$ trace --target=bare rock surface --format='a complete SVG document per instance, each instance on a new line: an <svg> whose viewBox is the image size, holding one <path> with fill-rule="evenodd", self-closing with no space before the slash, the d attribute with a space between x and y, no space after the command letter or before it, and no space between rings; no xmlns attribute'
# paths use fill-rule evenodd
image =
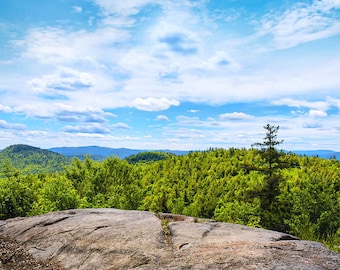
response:
<svg viewBox="0 0 340 270"><path fill-rule="evenodd" d="M320 243L308 241L301 241L290 235L272 231L225 223L170 214L161 214L157 216L150 212L136 211L128 211L113 209L83 209L57 212L44 215L26 218L17 218L0 221L0 269L52 269L56 270L71 269L213 269L275 269L282 270L287 269L316 270L323 269L336 270L340 269L340 255L327 249Z"/></svg>

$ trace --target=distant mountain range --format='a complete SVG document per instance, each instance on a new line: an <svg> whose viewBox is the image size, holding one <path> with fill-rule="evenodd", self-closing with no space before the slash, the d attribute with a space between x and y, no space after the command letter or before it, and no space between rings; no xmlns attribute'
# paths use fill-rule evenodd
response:
<svg viewBox="0 0 340 270"><path fill-rule="evenodd" d="M54 160L58 159L62 161L67 164L67 160L62 160L63 157L68 158L78 157L80 159L84 159L85 156L88 155L95 160L102 160L110 156L116 156L122 159L143 152L162 152L169 153L177 155L184 155L190 152L189 151L173 150L143 150L123 148L114 148L95 146L71 147L58 147L46 149L42 149L35 147L27 145L13 145L6 148L0 152L0 160L2 156L6 156L10 157L14 154L20 153L21 157L31 156L34 161L33 153L38 153L50 160L52 159ZM298 155L315 156L327 159L336 157L335 158L340 161L340 152L329 150L296 150L294 151L285 151L294 153ZM50 155L53 153L61 154L58 156Z"/></svg>
<svg viewBox="0 0 340 270"><path fill-rule="evenodd" d="M109 156L116 156L122 159L132 155L137 154L141 152L146 152L150 151L171 153L177 155L184 155L190 152L189 151L173 150L142 150L123 148L113 148L94 146L85 146L83 147L60 147L52 148L48 149L48 150L70 157L75 157L82 158L86 155L89 155L92 159L99 160L105 159ZM293 151L285 151L294 153L298 155L315 156L328 159L334 157L338 160L340 160L340 152L336 152L331 150L297 150Z"/></svg>
<svg viewBox="0 0 340 270"><path fill-rule="evenodd" d="M147 152L151 151L171 153L177 155L183 155L188 153L190 151L170 150L142 150L123 148L113 148L94 146L85 146L81 147L61 147L49 148L48 150L70 157L84 158L85 155L89 155L92 159L97 160L101 160L106 158L110 156L116 156L123 159L129 156L137 154L141 152Z"/></svg>
<svg viewBox="0 0 340 270"><path fill-rule="evenodd" d="M293 151L290 151L298 155L315 156L322 158L328 159L336 157L335 158L338 160L340 160L340 152L336 152L331 150L297 150Z"/></svg>

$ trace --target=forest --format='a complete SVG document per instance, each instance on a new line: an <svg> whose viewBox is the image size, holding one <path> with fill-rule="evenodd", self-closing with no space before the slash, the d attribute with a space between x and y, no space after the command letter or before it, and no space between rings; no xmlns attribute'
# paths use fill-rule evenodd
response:
<svg viewBox="0 0 340 270"><path fill-rule="evenodd" d="M106 207L152 211L156 213L165 212L205 218L286 232L295 235L301 239L318 241L323 243L332 250L340 252L340 162L335 159L302 156L277 150L278 146L283 142L277 139L279 127L267 125L265 129L266 133L264 140L248 149L242 148L213 148L203 151L197 151L178 156L173 154L152 152L141 153L122 160L113 156L101 161L92 160L88 155L84 160L77 159L64 159L59 155L50 155L47 163L45 153L37 151L27 154L27 150L12 148L12 152L7 149L1 152L0 187L0 220L20 216L31 216L54 211L79 208L97 208ZM45 160L40 166L36 160Z"/></svg>

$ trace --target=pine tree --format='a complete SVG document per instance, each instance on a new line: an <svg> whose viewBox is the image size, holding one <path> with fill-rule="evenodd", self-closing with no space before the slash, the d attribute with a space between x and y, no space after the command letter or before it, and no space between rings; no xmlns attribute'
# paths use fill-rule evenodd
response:
<svg viewBox="0 0 340 270"><path fill-rule="evenodd" d="M267 228L275 229L279 230L282 224L282 220L275 220L274 216L275 217L279 217L281 214L275 213L278 209L276 203L278 195L280 194L279 185L283 178L280 172L281 169L287 167L287 166L282 160L284 153L283 151L279 151L275 148L279 145L283 143L283 140L278 140L277 135L279 130L279 126L275 126L268 124L264 127L266 130L266 135L264 138L263 142L254 144L251 146L259 147L259 153L263 161L263 163L259 166L255 164L255 169L265 174L265 184L259 195L261 202L261 207L264 211L264 215L261 219Z"/></svg>
<svg viewBox="0 0 340 270"><path fill-rule="evenodd" d="M271 177L278 169L282 168L282 163L280 159L282 157L283 153L284 152L279 152L276 148L276 146L282 144L284 140L278 140L277 138L277 134L279 130L279 126L273 126L269 124L263 127L267 130L266 135L263 142L253 144L252 146L260 147L260 151L261 155L267 166L263 169L264 173L268 174Z"/></svg>

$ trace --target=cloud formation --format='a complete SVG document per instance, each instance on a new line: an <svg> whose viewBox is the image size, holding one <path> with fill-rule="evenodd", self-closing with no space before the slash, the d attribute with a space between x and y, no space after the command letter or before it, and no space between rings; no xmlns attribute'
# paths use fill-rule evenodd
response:
<svg viewBox="0 0 340 270"><path fill-rule="evenodd" d="M144 99L140 98L136 98L133 103L136 108L140 110L149 111L161 111L166 110L171 106L179 106L180 103L176 100L175 99L159 98L159 99L149 97L151 98L146 98Z"/></svg>
<svg viewBox="0 0 340 270"><path fill-rule="evenodd" d="M32 13L30 18L15 11L24 7L16 0L3 0L8 8L2 12L7 16L0 16L0 27L2 31L0 46L0 94L1 142L20 141L50 144L91 144L162 148L195 149L213 146L249 146L252 140L257 141L263 137L259 129L268 122L279 124L288 147L318 147L323 137L322 146L338 148L340 99L340 53L338 46L340 39L340 0L286 1L262 2L252 5L246 1L190 0L177 1L145 0L118 1L104 0L46 2L51 11L42 12L37 0L32 5Z"/></svg>
<svg viewBox="0 0 340 270"><path fill-rule="evenodd" d="M276 49L285 49L296 46L300 44L333 36L340 34L340 21L337 19L336 10L340 8L339 1L320 0L310 3L298 2L281 14L275 13L264 16L260 30L258 34L261 36L268 35L273 38L272 46Z"/></svg>
<svg viewBox="0 0 340 270"><path fill-rule="evenodd" d="M0 120L0 129L13 130L25 130L26 128L26 126L22 124L10 123L8 123L8 122L4 120Z"/></svg>
<svg viewBox="0 0 340 270"><path fill-rule="evenodd" d="M62 130L65 132L70 133L88 133L93 134L91 133L104 134L108 134L112 131L110 129L103 125L96 123L90 123L92 124L82 125L77 125L73 126L67 125L69 126L64 126Z"/></svg>
<svg viewBox="0 0 340 270"><path fill-rule="evenodd" d="M169 118L167 116L163 115L157 115L156 120L159 121L166 121L164 122L169 121Z"/></svg>
<svg viewBox="0 0 340 270"><path fill-rule="evenodd" d="M221 120L228 120L235 121L244 120L248 120L252 118L252 116L241 112L232 112L234 113L229 113L221 114L220 117Z"/></svg>
<svg viewBox="0 0 340 270"><path fill-rule="evenodd" d="M54 74L45 75L41 78L35 78L29 81L28 80L28 84L36 91L40 93L44 93L48 95L54 95L60 93L66 94L70 91L83 91L91 88L94 84L94 78L89 73L83 72L70 68L59 66Z"/></svg>

